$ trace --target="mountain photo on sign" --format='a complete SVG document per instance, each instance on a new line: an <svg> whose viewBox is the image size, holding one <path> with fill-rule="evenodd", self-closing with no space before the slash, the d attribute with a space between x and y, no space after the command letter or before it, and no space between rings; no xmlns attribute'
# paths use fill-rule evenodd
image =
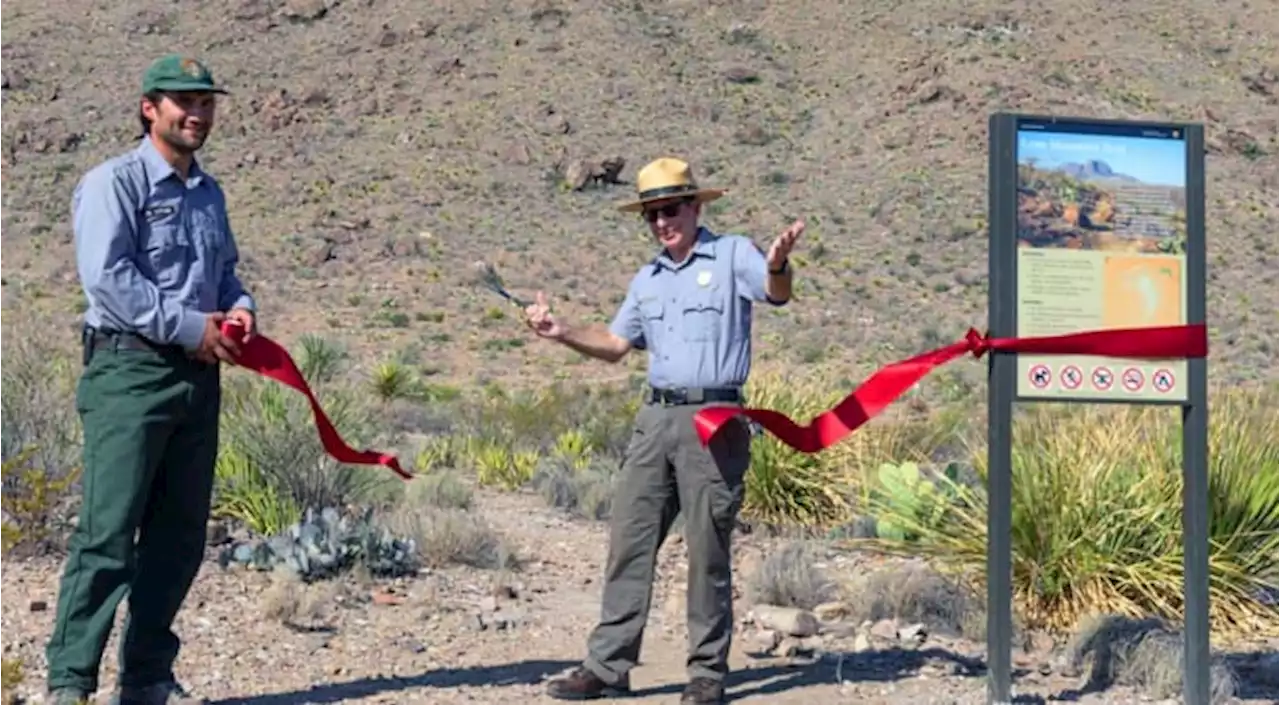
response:
<svg viewBox="0 0 1280 705"><path fill-rule="evenodd" d="M1021 132L1018 139L1018 246L1154 253L1176 253L1185 252L1186 224L1185 144L1181 140L1099 134L1047 133Z"/></svg>

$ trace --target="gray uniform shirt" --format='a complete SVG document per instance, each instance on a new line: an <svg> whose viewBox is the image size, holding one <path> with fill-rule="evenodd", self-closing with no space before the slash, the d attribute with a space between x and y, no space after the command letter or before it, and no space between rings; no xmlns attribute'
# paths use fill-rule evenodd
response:
<svg viewBox="0 0 1280 705"><path fill-rule="evenodd" d="M136 149L108 160L89 171L78 183L72 199L74 238L78 271L88 304L84 323L97 328L136 333L158 344L178 344L189 350L199 347L208 313L238 307L255 310L255 304L235 273L239 253L227 217L225 197L217 181L194 163L185 182L145 137Z"/></svg>
<svg viewBox="0 0 1280 705"><path fill-rule="evenodd" d="M639 270L630 283L627 294L609 329L617 336L627 339L634 348L648 351L650 385L660 388L740 387L746 382L751 366L752 303L768 301L765 287L769 270L763 252L749 239L740 235L718 235L701 226L691 256L678 265L664 251Z"/></svg>

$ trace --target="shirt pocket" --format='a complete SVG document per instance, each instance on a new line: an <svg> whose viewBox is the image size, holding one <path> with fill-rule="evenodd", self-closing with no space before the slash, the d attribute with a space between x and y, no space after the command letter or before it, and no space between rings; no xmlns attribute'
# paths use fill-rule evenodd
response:
<svg viewBox="0 0 1280 705"><path fill-rule="evenodd" d="M647 342L649 347L653 347L657 339L661 338L663 330L663 323L665 316L665 310L663 300L657 296L641 300L638 305L640 320L640 328Z"/></svg>
<svg viewBox="0 0 1280 705"><path fill-rule="evenodd" d="M179 288L184 284L193 254L191 244L178 218L174 218L169 222L150 224L145 249L145 256L153 274L155 283L162 288Z"/></svg>
<svg viewBox="0 0 1280 705"><path fill-rule="evenodd" d="M705 342L719 339L726 307L724 299L719 290L701 289L682 300L682 318L681 322L684 341L692 342Z"/></svg>

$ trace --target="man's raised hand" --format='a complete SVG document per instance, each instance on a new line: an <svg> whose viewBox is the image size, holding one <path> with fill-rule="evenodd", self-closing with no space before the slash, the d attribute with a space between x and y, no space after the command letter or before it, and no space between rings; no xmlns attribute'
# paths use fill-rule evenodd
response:
<svg viewBox="0 0 1280 705"><path fill-rule="evenodd" d="M773 241L766 256L767 263L770 270L777 270L783 266L799 237L803 234L805 227L803 220L796 220L791 226Z"/></svg>
<svg viewBox="0 0 1280 705"><path fill-rule="evenodd" d="M544 293L540 291L536 294L535 302L525 309L526 323L541 337L554 340L559 340L563 338L567 330L566 326L558 320L551 314L551 310Z"/></svg>

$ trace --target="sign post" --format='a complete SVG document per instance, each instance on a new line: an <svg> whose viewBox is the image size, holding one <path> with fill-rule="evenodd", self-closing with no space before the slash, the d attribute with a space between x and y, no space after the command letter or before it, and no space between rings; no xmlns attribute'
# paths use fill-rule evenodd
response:
<svg viewBox="0 0 1280 705"><path fill-rule="evenodd" d="M1205 320L1204 165L1203 127L1195 124L1173 124L996 113L989 121L989 325L991 337L1049 336L1094 330L1197 324ZM989 701L1001 705L1011 702L1012 565L1011 558L1012 407L1020 401L1178 405L1182 410L1183 438L1184 636L1184 702L1209 702L1209 604L1207 441L1207 380L1205 359L1134 361L1102 357L993 353L989 359L989 496L987 576Z"/></svg>

